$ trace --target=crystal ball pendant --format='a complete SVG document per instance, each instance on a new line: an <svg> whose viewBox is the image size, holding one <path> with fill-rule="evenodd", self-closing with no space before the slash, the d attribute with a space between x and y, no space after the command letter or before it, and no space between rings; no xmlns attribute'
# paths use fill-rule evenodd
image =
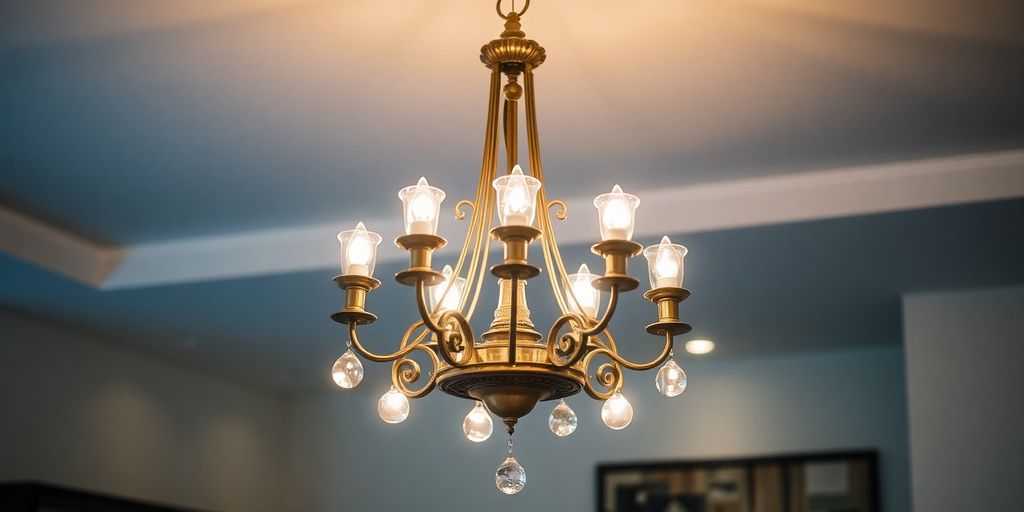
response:
<svg viewBox="0 0 1024 512"><path fill-rule="evenodd" d="M497 488L503 493L509 495L515 494L519 492L525 487L526 481L526 471L510 453L508 456L498 468L495 475L495 480Z"/></svg>
<svg viewBox="0 0 1024 512"><path fill-rule="evenodd" d="M661 394L667 397L674 397L680 395L686 389L687 383L687 377L685 372L671 357L659 370L656 376L655 381L657 389Z"/></svg>
<svg viewBox="0 0 1024 512"><path fill-rule="evenodd" d="M336 384L341 388L350 389L356 387L363 380L364 370L362 364L352 350L348 349L344 354L337 359L332 368L332 376Z"/></svg>
<svg viewBox="0 0 1024 512"><path fill-rule="evenodd" d="M551 431L556 435L560 437L564 437L570 435L576 430L578 422L577 417L573 410L569 407L563 399L553 410L550 415L548 424Z"/></svg>

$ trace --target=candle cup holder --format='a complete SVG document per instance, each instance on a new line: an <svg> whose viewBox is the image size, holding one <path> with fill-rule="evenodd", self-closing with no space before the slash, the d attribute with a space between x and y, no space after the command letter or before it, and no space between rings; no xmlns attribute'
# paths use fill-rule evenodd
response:
<svg viewBox="0 0 1024 512"><path fill-rule="evenodd" d="M508 225L494 228L490 231L491 236L502 243L504 247L504 262L491 268L491 274L499 278L510 279L514 278L529 279L540 274L540 268L529 264L527 259L528 247L531 242L541 236L542 232L533 226L519 225Z"/></svg>
<svg viewBox="0 0 1024 512"><path fill-rule="evenodd" d="M432 252L446 245L446 240L441 236L426 234L411 234L398 237L395 241L396 245L410 253L410 268L397 273L395 277L396 281L407 286L414 286L420 281L429 286L436 285L443 281L442 273L436 271L431 268Z"/></svg>
<svg viewBox="0 0 1024 512"><path fill-rule="evenodd" d="M643 246L639 243L627 240L606 240L592 246L592 252L603 257L605 261L605 272L603 276L594 280L593 287L602 291L608 291L617 287L621 292L630 291L639 287L639 281L628 274L627 265L629 258L633 257L642 252Z"/></svg>
<svg viewBox="0 0 1024 512"><path fill-rule="evenodd" d="M688 333L693 328L688 324L679 321L679 303L688 298L691 292L687 289L675 287L663 287L650 290L644 294L644 298L658 305L659 321L651 324L646 327L647 332L654 335L678 335Z"/></svg>
<svg viewBox="0 0 1024 512"><path fill-rule="evenodd" d="M366 294L380 286L381 282L375 278L359 275L339 275L332 279L341 289L345 290L345 308L330 315L333 321L346 324L371 324L377 319L376 315L366 311L365 306Z"/></svg>

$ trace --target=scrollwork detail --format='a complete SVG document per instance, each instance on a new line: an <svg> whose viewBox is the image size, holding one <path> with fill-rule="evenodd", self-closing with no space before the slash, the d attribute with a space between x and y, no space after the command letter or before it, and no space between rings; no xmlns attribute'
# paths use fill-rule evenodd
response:
<svg viewBox="0 0 1024 512"><path fill-rule="evenodd" d="M567 218L568 209L567 205L564 201L555 199L557 200L552 200L547 203L546 207L549 212L552 208L557 206L558 208L554 213L556 219L563 221Z"/></svg>
<svg viewBox="0 0 1024 512"><path fill-rule="evenodd" d="M619 364L612 355L613 353L607 349L602 348L590 351L583 359L583 366L588 370L594 358L599 355L603 355L610 358L611 361L601 364L593 376L593 380L588 376L585 385L585 391L593 398L599 400L605 400L609 398L622 387L623 381L623 374ZM596 384L604 389L598 389L595 385L594 380L596 380Z"/></svg>
<svg viewBox="0 0 1024 512"><path fill-rule="evenodd" d="M417 344L414 349L422 351L428 355L432 363L432 368L425 383L418 389L409 388L409 384L413 384L421 378L421 371L419 363L407 355L393 362L391 379L394 386L409 398L419 398L431 392L436 384L437 371L440 366L440 361L434 351L429 344Z"/></svg>
<svg viewBox="0 0 1024 512"><path fill-rule="evenodd" d="M476 208L476 204L472 201L467 199L462 199L454 206L455 220L463 220L466 218L466 214L463 210L463 207L467 207L467 206L475 212Z"/></svg>
<svg viewBox="0 0 1024 512"><path fill-rule="evenodd" d="M575 365L584 355L586 351L587 337L580 335L580 331L586 328L586 320L578 314L570 313L561 316L553 323L547 338L548 355L552 365L559 369ZM564 334L559 334L563 328L567 326L570 330Z"/></svg>

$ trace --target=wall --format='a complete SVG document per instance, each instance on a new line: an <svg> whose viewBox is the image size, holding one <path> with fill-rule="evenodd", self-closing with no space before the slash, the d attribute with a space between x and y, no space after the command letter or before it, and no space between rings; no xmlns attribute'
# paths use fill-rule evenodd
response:
<svg viewBox="0 0 1024 512"><path fill-rule="evenodd" d="M1024 337L1020 321L1024 315L1024 287L912 296L904 298L905 335L913 491L915 510L922 512L938 512L972 510L1019 510L1024 500L1024 488L1019 484L1024 468L1024 409L1021 396L1021 365L1024 361Z"/></svg>
<svg viewBox="0 0 1024 512"><path fill-rule="evenodd" d="M652 373L627 375L626 394L637 412L633 424L623 431L611 431L600 422L600 403L582 397L569 400L581 422L575 434L559 440L547 430L546 421L552 404L546 403L524 420L516 435L516 454L528 473L527 489L512 498L497 493L492 474L504 455L505 436L497 429L490 439L476 446L461 434L461 423L469 404L437 393L412 403L411 417L400 425L386 425L376 417L375 402L387 386L384 365L368 365L368 376L357 390L303 398L293 403L289 454L291 510L313 511L416 510L423 512L457 510L582 512L596 509L595 466L599 461L647 460L692 457L723 457L854 448L880 449L884 507L889 512L908 511L910 504L902 347L882 347L846 352L828 352L764 359L723 362L680 360L690 376L690 388L679 398L667 399L655 393Z"/></svg>
<svg viewBox="0 0 1024 512"><path fill-rule="evenodd" d="M39 480L129 497L207 509L243 511L280 511L285 402L230 382L106 345L79 333L0 310L0 480Z"/></svg>

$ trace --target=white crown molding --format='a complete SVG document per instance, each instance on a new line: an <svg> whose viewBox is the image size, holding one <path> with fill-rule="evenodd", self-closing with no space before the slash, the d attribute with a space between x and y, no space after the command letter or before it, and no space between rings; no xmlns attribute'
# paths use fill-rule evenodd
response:
<svg viewBox="0 0 1024 512"><path fill-rule="evenodd" d="M635 239L653 242L663 234L672 235L822 219L1024 197L1024 150L827 170L633 192L641 197ZM113 249L102 248L13 212L0 209L1 248L12 255L103 289L120 289L334 268L338 263L336 232L356 224L353 218L337 224L324 224L145 244ZM566 245L592 243L598 235L591 198L577 198L569 202L569 218L555 227L559 242ZM399 218L368 219L367 226L388 235L399 233ZM389 243L383 243L378 256L381 262L402 260L406 255ZM465 225L445 220L441 229L445 234L462 232ZM442 259L461 244L456 238L438 258Z"/></svg>
<svg viewBox="0 0 1024 512"><path fill-rule="evenodd" d="M0 251L43 268L95 287L100 287L120 260L122 252L119 248L105 248L70 232L57 228L26 215L11 210L0 205Z"/></svg>

